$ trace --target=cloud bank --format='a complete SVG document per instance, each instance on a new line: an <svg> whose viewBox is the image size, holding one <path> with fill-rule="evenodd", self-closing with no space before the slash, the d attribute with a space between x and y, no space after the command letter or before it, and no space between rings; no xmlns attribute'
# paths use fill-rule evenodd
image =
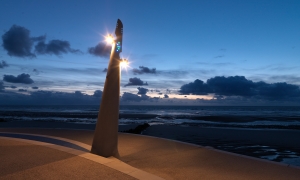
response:
<svg viewBox="0 0 300 180"><path fill-rule="evenodd" d="M145 84L140 78L133 77L135 78L130 78L128 84L124 85L127 86L139 86L148 85L147 81Z"/></svg>
<svg viewBox="0 0 300 180"><path fill-rule="evenodd" d="M143 95L147 95L146 94L149 90L145 88L140 87L136 88L138 89L138 93L137 94Z"/></svg>
<svg viewBox="0 0 300 180"><path fill-rule="evenodd" d="M56 55L58 56L62 54L71 53L81 53L81 51L77 49L72 49L69 42L68 41L56 40L52 40L48 42L50 43L46 43L43 41L38 42L38 43L35 47L35 52L38 54L43 54Z"/></svg>
<svg viewBox="0 0 300 180"><path fill-rule="evenodd" d="M206 83L198 79L193 82L184 85L180 87L179 93L185 95L193 94L194 95L206 95L212 93L218 96L233 96L250 97L254 97L264 99L274 100L285 99L300 98L300 88L296 85L288 84L284 82L272 83L271 84L260 81L261 82L254 82L245 78L244 76L231 76L227 77L221 76L216 76L216 77L208 79Z"/></svg>
<svg viewBox="0 0 300 180"><path fill-rule="evenodd" d="M111 46L108 45L104 43L101 42L94 47L92 47L88 48L88 52L93 55L101 57L109 57L111 52Z"/></svg>
<svg viewBox="0 0 300 180"><path fill-rule="evenodd" d="M44 36L32 37L30 35L30 31L24 27L16 25L13 25L9 30L2 35L2 41L3 41L2 45L5 50L6 50L8 55L13 56L25 58L28 57L28 58L32 58L37 57L35 53L39 54L60 55L66 53L78 53L82 51L76 49L72 49L69 42L68 41L58 40L50 40L49 43L45 43L46 38L45 34ZM34 53L32 52L32 48L35 43L36 43L35 48Z"/></svg>
<svg viewBox="0 0 300 180"><path fill-rule="evenodd" d="M21 74L16 77L12 75L4 75L3 80L4 81L12 83L16 83L31 84L35 82L31 79L29 74L25 74L23 73Z"/></svg>
<svg viewBox="0 0 300 180"><path fill-rule="evenodd" d="M98 105L101 101L101 97L98 96L100 92L103 92L101 91L95 91L95 93L93 94L98 94L98 95L88 95L84 94L80 91L76 91L73 93L58 92L46 91L38 90L40 91L35 91L31 92L25 89L19 89L18 92L26 92L27 94L16 93L14 92L4 91L0 92L0 105L86 105ZM1 82L0 84L0 90L1 88Z"/></svg>
<svg viewBox="0 0 300 180"><path fill-rule="evenodd" d="M152 74L156 74L156 68L153 68L151 69L147 67L141 66L139 66L139 69L134 68L132 71L133 71L134 75L141 74L146 74L144 73Z"/></svg>
<svg viewBox="0 0 300 180"><path fill-rule="evenodd" d="M144 95L144 94L140 96L138 95L126 92L122 95L121 100L123 102L137 102L149 100L150 97L146 95Z"/></svg>

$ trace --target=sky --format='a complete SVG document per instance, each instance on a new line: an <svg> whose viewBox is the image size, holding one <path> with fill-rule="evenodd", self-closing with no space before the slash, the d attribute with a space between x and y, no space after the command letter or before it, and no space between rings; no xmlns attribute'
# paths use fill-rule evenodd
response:
<svg viewBox="0 0 300 180"><path fill-rule="evenodd" d="M300 105L300 0L253 0L249 1L231 0L227 1L221 0L184 1L158 0L144 1L134 0L70 1L47 0L43 1L5 0L0 2L0 46L0 105L37 104L97 104L101 98L111 48L104 41L106 34L113 34L118 18L122 21L124 26L122 58L128 59L131 67L122 71L120 100L122 104L177 105Z"/></svg>

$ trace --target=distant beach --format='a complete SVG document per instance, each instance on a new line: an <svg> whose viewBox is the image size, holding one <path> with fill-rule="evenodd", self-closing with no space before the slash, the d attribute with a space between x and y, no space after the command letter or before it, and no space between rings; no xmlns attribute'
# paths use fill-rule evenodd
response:
<svg viewBox="0 0 300 180"><path fill-rule="evenodd" d="M152 106L120 106L119 132L123 132L142 124L147 123L151 126L147 128L140 134L151 136L166 138L204 146L210 146L214 148L236 153L300 166L300 107L221 107L167 106L154 107ZM85 129L94 130L97 116L98 106L24 106L2 106L0 109L0 128L23 128L30 127L45 128L68 129Z"/></svg>

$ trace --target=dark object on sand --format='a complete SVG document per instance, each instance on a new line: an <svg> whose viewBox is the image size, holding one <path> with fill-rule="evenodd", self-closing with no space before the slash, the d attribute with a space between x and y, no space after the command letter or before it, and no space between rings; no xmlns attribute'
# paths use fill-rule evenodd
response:
<svg viewBox="0 0 300 180"><path fill-rule="evenodd" d="M147 123L142 124L144 125L139 125L134 129L130 129L122 132L128 133L139 134L141 134L141 132L148 128L150 125Z"/></svg>

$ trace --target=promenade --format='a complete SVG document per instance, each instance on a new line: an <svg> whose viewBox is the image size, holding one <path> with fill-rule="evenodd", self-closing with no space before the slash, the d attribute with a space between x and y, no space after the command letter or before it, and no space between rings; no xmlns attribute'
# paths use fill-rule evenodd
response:
<svg viewBox="0 0 300 180"><path fill-rule="evenodd" d="M1 161L0 166L0 179L60 179L64 178L81 179L97 179L101 178L108 179L232 179L262 179L266 180L287 179L299 179L300 175L300 168L287 165L221 151L208 147L204 147L165 139L124 133L119 133L119 146L120 160L112 157L105 158L89 153L90 146L92 142L93 135L93 131L89 130L63 129L25 128L0 128L0 157Z"/></svg>

